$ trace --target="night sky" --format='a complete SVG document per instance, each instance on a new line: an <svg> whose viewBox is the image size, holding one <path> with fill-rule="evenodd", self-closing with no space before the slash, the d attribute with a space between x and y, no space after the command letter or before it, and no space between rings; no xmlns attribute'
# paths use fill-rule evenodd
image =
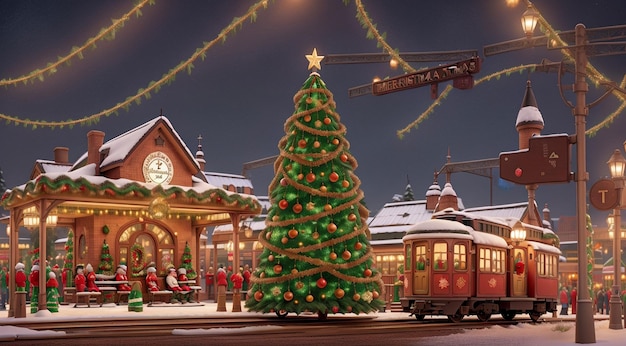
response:
<svg viewBox="0 0 626 346"><path fill-rule="evenodd" d="M70 148L70 162L86 152L87 132L94 129L106 132L105 141L164 113L193 153L201 134L208 171L241 174L243 163L279 154L277 144L284 134L283 123L294 111L293 97L309 74L305 57L316 47L320 55L382 52L356 19L355 1L327 0L276 0L257 12L256 22L247 22L223 42L208 50L205 61L197 60L191 74L183 73L149 99L89 125L51 129L16 126L0 120L0 165L8 188L26 183L36 159L53 159L53 147L62 146ZM541 134L574 133L574 117L559 95L556 73L519 73L481 84L470 90L453 90L429 118L401 139L396 135L432 104L429 86L380 96L347 97L349 88L369 83L374 76L391 77L404 73L383 64L326 65L322 62L321 77L334 95L341 121L346 125L352 153L360 164L355 172L361 180L366 203L372 215L396 194L402 194L409 178L416 199L423 199L436 171L444 165L449 151L453 162L497 158L500 152L519 149L515 123L527 82L529 78L546 125ZM41 81L0 88L0 114L22 118L52 121L82 118L115 106L190 57L205 42L211 41L236 17L243 16L255 1L178 1L156 0L117 32L114 40L97 42L97 47ZM476 49L483 60L478 78L506 68L540 62L544 57L556 62L562 59L560 52L539 47L483 58L483 46L523 37L520 21L525 5L509 8L504 0L476 1L364 1L365 9L391 46L402 52L426 52ZM132 1L51 1L5 0L0 4L0 79L15 78L45 66L85 42L134 7ZM589 28L626 24L626 2L611 0L537 0L533 3L556 30L573 30L578 22ZM483 177L461 172L452 176L452 185L467 207L501 204L527 201L524 187L501 182L495 169L493 183ZM626 118L623 114L610 126L587 138L588 189L596 180L609 175L606 161L625 141ZM575 182L540 186L536 196L540 211L547 202L553 217L575 214ZM626 55L591 58L591 63L613 81L620 82L625 72ZM586 128L596 125L620 105L612 95L590 110ZM265 196L274 168L270 165L250 172L256 194ZM591 210L594 224L605 226L606 212ZM593 102L602 92L591 84L587 102ZM411 63L417 69L451 63L443 62ZM570 73L563 78L566 85L574 82ZM566 90L565 97L574 103L574 95ZM440 92L451 82L440 83ZM445 176L438 181L443 188Z"/></svg>

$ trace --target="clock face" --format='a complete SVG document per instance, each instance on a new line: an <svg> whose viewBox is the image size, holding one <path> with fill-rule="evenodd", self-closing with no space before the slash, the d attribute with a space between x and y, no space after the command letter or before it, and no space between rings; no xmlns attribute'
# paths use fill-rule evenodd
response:
<svg viewBox="0 0 626 346"><path fill-rule="evenodd" d="M159 152L155 152L148 155L145 159L143 165L143 173L145 181L150 183L163 184L168 184L172 180L173 174L173 167L172 163L170 159L165 153Z"/></svg>

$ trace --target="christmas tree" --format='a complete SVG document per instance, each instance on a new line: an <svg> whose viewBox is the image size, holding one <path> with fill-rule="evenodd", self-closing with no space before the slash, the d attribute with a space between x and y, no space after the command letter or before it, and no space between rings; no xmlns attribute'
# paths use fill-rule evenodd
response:
<svg viewBox="0 0 626 346"><path fill-rule="evenodd" d="M100 274L109 275L113 275L113 260L110 254L109 247L104 239L101 251L100 260L101 260L97 272Z"/></svg>
<svg viewBox="0 0 626 346"><path fill-rule="evenodd" d="M65 280L64 285L68 287L73 287L74 285L73 279L74 267L73 263L74 257L74 244L73 239L74 235L72 230L70 229L68 233L67 239L65 245L66 257L65 255L63 270L65 273Z"/></svg>
<svg viewBox="0 0 626 346"><path fill-rule="evenodd" d="M181 257L181 263L182 261L181 267L186 269L186 275L189 280L193 280L197 277L197 273L194 270L192 264L192 257L190 248L188 244L189 243L186 243L184 251Z"/></svg>
<svg viewBox="0 0 626 346"><path fill-rule="evenodd" d="M294 97L295 111L285 124L285 135L279 142L280 154L274 165L275 175L269 187L271 205L266 222L266 227L258 236L265 249L260 256L258 268L252 275L250 293L246 306L250 311L274 312L281 316L289 312L300 313L306 311L317 313L322 319L329 313L367 313L380 309L384 303L379 297L383 285L379 274L373 265L372 249L369 243L369 231L366 221L369 213L363 204L364 195L360 188L360 181L353 171L358 165L349 150L349 143L345 137L346 130L336 112L333 96L315 70ZM312 55L308 55L309 67L320 67L321 56L314 50Z"/></svg>

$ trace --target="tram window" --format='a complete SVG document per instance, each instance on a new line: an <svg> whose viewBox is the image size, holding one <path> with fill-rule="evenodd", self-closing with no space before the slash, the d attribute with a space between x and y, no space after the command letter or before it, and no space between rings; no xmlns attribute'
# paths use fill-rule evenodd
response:
<svg viewBox="0 0 626 346"><path fill-rule="evenodd" d="M545 254L539 254L536 256L537 262L537 267L538 275L543 276L547 275L546 274L546 258Z"/></svg>
<svg viewBox="0 0 626 346"><path fill-rule="evenodd" d="M503 250L493 250L492 256L493 258L493 264L492 269L494 273L504 273L505 271L505 254Z"/></svg>
<svg viewBox="0 0 626 346"><path fill-rule="evenodd" d="M464 244L455 244L454 247L453 261L455 270L466 270L467 268L467 258L466 245Z"/></svg>
<svg viewBox="0 0 626 346"><path fill-rule="evenodd" d="M412 268L411 267L410 262L412 258L411 251L411 246L410 244L406 244L405 247L405 262L404 267L408 269Z"/></svg>
<svg viewBox="0 0 626 346"><path fill-rule="evenodd" d="M446 270L447 268L447 243L435 243L434 245L433 254L434 266L434 270Z"/></svg>
<svg viewBox="0 0 626 346"><path fill-rule="evenodd" d="M481 272L491 272L491 249L485 248L480 248L479 255L479 268Z"/></svg>
<svg viewBox="0 0 626 346"><path fill-rule="evenodd" d="M420 271L426 269L426 246L424 245L419 245L415 247L415 269Z"/></svg>

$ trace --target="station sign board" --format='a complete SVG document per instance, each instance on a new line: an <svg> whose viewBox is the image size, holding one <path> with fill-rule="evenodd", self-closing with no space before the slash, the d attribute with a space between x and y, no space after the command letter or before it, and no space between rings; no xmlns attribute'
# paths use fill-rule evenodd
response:
<svg viewBox="0 0 626 346"><path fill-rule="evenodd" d="M449 80L453 80L459 78L463 80L464 85L469 84L467 80L471 75L480 71L480 57L472 57L472 58L454 63L433 68L421 70L372 83L372 95L382 95L394 92L430 85Z"/></svg>

